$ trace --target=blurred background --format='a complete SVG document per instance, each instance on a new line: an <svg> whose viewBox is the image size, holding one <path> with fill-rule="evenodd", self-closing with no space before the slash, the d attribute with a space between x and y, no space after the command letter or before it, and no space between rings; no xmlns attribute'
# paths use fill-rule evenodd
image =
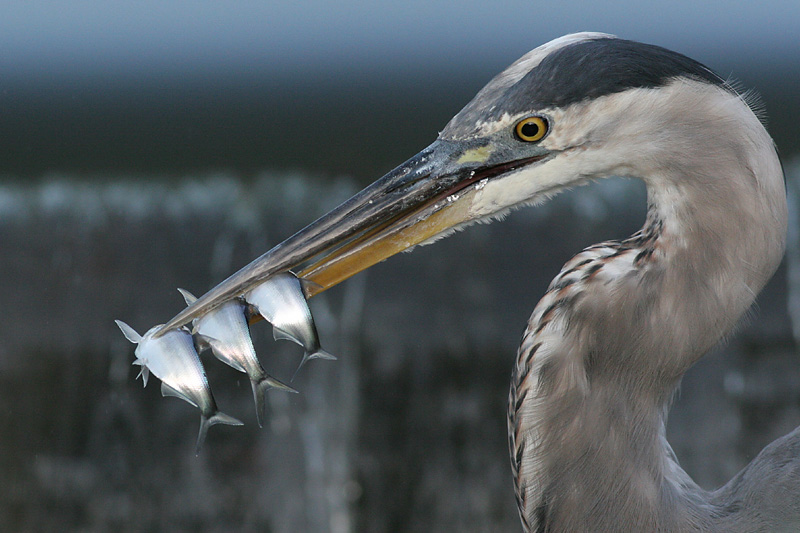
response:
<svg viewBox="0 0 800 533"><path fill-rule="evenodd" d="M6 531L76 530L311 531L518 531L506 449L505 405L512 362L527 317L549 281L570 256L595 241L626 237L642 224L645 194L640 184L614 179L564 195L544 207L517 212L504 222L475 228L377 266L311 301L325 348L339 356L337 362L313 361L294 380L301 395L270 393L269 423L258 429L247 377L205 357L209 378L222 410L245 421L244 428L214 427L199 458L192 453L198 425L196 409L134 381L133 348L112 323L118 317L142 332L174 315L183 305L176 286L200 293L433 141L441 128L490 78L527 51L565 33L592 29L683 52L760 94L785 165L788 189L797 197L800 168L800 4L793 0L705 5L701 2L458 2L188 2L61 1L0 4L0 302L0 478L0 529ZM795 331L800 330L800 251L795 217L786 261L760 298L753 318L687 375L670 419L669 438L684 468L705 488L719 487L765 445L800 424L800 378ZM274 341L263 322L252 329L263 366L278 378L289 379L301 357L297 346Z"/></svg>

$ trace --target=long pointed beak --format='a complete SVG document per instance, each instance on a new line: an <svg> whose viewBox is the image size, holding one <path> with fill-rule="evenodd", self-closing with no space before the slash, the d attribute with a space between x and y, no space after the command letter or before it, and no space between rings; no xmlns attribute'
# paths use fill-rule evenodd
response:
<svg viewBox="0 0 800 533"><path fill-rule="evenodd" d="M181 326L234 298L241 296L258 284L276 273L293 270L305 281L306 297L310 297L397 253L431 238L455 226L469 222L478 217L470 212L473 197L489 179L545 158L546 153L514 161L492 163L492 151L485 142L472 143L438 140L431 145L319 219L256 259L209 291L179 313L164 326L159 333Z"/></svg>

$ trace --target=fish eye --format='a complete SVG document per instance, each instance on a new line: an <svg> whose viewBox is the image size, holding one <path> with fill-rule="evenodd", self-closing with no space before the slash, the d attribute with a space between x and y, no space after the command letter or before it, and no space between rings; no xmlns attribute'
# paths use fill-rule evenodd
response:
<svg viewBox="0 0 800 533"><path fill-rule="evenodd" d="M536 142L542 139L547 133L549 129L547 121L544 117L536 116L532 116L523 119L518 122L515 127L515 131L516 135L520 140L528 142Z"/></svg>

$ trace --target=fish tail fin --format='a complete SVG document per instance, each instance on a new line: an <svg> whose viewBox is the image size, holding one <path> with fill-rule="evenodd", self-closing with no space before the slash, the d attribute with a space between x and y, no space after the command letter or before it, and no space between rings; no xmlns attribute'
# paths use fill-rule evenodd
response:
<svg viewBox="0 0 800 533"><path fill-rule="evenodd" d="M196 446L196 455L199 455L200 450L205 440L209 427L218 424L222 424L238 426L244 425L238 419L218 411L210 417L206 417L205 415L201 415L201 423Z"/></svg>
<svg viewBox="0 0 800 533"><path fill-rule="evenodd" d="M307 356L308 359L318 359L333 360L337 360L337 357L321 348Z"/></svg>
<svg viewBox="0 0 800 533"><path fill-rule="evenodd" d="M300 369L305 365L307 361L314 359L337 360L336 356L335 356L324 350L319 347L316 351L312 352L308 352L304 353L303 359L301 361L291 380L293 382L295 378Z"/></svg>
<svg viewBox="0 0 800 533"><path fill-rule="evenodd" d="M293 388L270 376L266 373L259 379L255 379L251 381L256 408L257 418L259 427L262 427L266 417L266 392L272 389L282 390L293 393L299 392Z"/></svg>

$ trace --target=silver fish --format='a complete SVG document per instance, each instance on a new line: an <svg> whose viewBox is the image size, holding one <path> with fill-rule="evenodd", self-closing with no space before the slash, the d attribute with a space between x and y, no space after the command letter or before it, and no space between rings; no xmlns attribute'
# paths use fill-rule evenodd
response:
<svg viewBox="0 0 800 533"><path fill-rule="evenodd" d="M117 324L127 339L137 345L135 352L137 358L133 364L142 366L139 375L143 377L145 387L150 371L162 381L161 389L162 395L178 397L199 408L201 412L201 424L196 446L196 454L200 451L209 427L216 424L243 425L241 421L219 411L208 384L206 375L194 346L191 334L183 328L168 331L156 338L152 337L162 326L154 326L142 336L124 322L116 320Z"/></svg>
<svg viewBox="0 0 800 533"><path fill-rule="evenodd" d="M240 300L234 299L193 321L193 331L200 347L210 348L217 359L242 372L246 373L250 379L256 406L258 423L262 427L266 412L265 392L273 388L296 393L297 391L266 373L258 360L250 335L245 313L246 305ZM184 289L178 289L189 306L195 301L196 297Z"/></svg>
<svg viewBox="0 0 800 533"><path fill-rule="evenodd" d="M245 294L244 299L262 316L273 325L273 335L276 340L290 340L304 347L305 353L297 371L310 359L324 359L335 360L336 358L321 348L315 324L308 305L299 279L289 271L274 275Z"/></svg>

